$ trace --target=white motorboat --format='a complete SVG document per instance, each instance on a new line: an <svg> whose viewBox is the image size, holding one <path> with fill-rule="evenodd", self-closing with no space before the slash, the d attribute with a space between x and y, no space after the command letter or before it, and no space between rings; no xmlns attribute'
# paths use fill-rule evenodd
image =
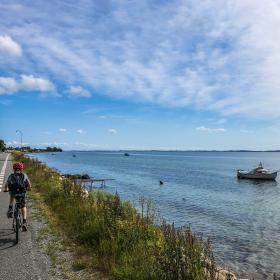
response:
<svg viewBox="0 0 280 280"><path fill-rule="evenodd" d="M269 180L275 180L277 176L277 172L279 171L270 171L267 169L263 168L261 161L258 166L259 167L257 167L250 171L242 170L238 169L237 172L237 177L241 179L252 179Z"/></svg>

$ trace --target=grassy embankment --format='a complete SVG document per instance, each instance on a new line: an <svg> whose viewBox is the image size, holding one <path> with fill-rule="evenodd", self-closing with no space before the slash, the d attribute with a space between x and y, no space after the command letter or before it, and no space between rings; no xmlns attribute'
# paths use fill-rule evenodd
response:
<svg viewBox="0 0 280 280"><path fill-rule="evenodd" d="M68 180L61 180L60 175L45 165L35 160L26 158L18 153L13 155L15 160L24 162L26 171L32 183L34 193L39 194L42 201L52 213L57 225L62 229L67 238L80 246L85 246L91 254L92 266L105 272L111 279L143 279L156 280L161 279L212 280L217 279L216 266L209 245L196 237L189 229L177 229L172 225L163 222L160 226L155 226L153 212L148 204L142 203L142 210L139 214L134 207L128 202L121 201L118 195L113 195L103 191L94 191L85 198L81 188Z"/></svg>

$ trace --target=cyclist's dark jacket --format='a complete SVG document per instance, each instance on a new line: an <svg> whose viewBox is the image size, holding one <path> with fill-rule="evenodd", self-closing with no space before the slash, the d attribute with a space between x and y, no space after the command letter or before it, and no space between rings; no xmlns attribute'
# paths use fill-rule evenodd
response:
<svg viewBox="0 0 280 280"><path fill-rule="evenodd" d="M25 193L27 189L28 183L28 176L24 173L20 173L22 174L11 174L8 178L7 182L9 190L11 193L12 194L21 193Z"/></svg>

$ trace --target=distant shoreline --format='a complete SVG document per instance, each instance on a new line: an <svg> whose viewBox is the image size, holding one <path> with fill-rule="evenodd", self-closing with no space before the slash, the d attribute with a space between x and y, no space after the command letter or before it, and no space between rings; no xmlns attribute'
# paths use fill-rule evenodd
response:
<svg viewBox="0 0 280 280"><path fill-rule="evenodd" d="M280 152L280 150L62 150L65 152L123 152L121 153L126 152L211 152L209 153L214 152Z"/></svg>

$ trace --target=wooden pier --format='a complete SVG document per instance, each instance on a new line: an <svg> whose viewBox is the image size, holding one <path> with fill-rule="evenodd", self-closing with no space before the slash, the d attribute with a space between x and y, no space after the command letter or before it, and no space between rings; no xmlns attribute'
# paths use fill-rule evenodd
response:
<svg viewBox="0 0 280 280"><path fill-rule="evenodd" d="M93 188L93 184L96 182L100 183L100 187L103 188L107 187L106 186L106 182L108 181L112 181L116 179L110 179L112 178L106 179L97 179L91 178L89 179L74 179L74 181L76 184L80 184L83 187L89 187L89 188L91 192Z"/></svg>
<svg viewBox="0 0 280 280"><path fill-rule="evenodd" d="M84 175L78 174L62 174L61 177L63 178L72 180L75 184L79 185L84 188L88 188L91 192L94 186L94 183L100 183L100 187L102 188L106 187L106 182L115 180L116 179L109 178L103 179L99 179L92 177L91 177L87 174L82 174Z"/></svg>

